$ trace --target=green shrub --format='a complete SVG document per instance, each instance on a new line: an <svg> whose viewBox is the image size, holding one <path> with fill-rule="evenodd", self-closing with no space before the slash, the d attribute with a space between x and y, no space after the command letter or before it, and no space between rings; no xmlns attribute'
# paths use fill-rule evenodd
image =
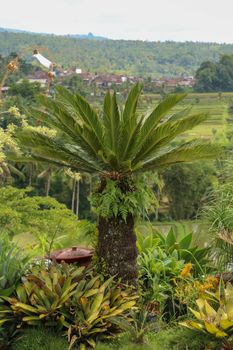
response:
<svg viewBox="0 0 233 350"><path fill-rule="evenodd" d="M167 255L171 255L178 256L178 259L184 261L184 263L192 263L195 274L203 274L203 269L209 269L209 254L210 248L200 248L193 243L193 232L183 232L180 238L171 227L167 235L165 235L152 226L147 225L149 226L145 226L147 231L145 235L138 230L137 231L137 245L140 253L146 252L151 249L161 248Z"/></svg>
<svg viewBox="0 0 233 350"><path fill-rule="evenodd" d="M53 198L49 197L30 196L31 189L16 189L18 188L8 187L0 188L0 234L5 233L10 237L21 247L28 250L32 254L36 256L48 254L53 249L59 249L68 246L78 245L79 241L79 237L80 233L88 233L95 230L95 226L86 221L77 222L77 216L63 204L61 204Z"/></svg>
<svg viewBox="0 0 233 350"><path fill-rule="evenodd" d="M6 237L0 239L0 296L10 296L14 292L19 281L25 269L28 262L28 258L23 254L21 249L20 249L14 244Z"/></svg>
<svg viewBox="0 0 233 350"><path fill-rule="evenodd" d="M208 260L209 248L200 248L193 244L193 233L184 233L181 238L177 236L171 228L166 237L152 226L145 226L149 234L143 234L137 229L137 244L139 252L138 260L140 281L142 289L143 300L149 307L152 312L156 312L160 311L163 316L167 321L187 313L187 307L179 301L175 294L175 281L180 275L185 264L189 264L195 276L200 276L204 275L205 270L209 269L208 265Z"/></svg>

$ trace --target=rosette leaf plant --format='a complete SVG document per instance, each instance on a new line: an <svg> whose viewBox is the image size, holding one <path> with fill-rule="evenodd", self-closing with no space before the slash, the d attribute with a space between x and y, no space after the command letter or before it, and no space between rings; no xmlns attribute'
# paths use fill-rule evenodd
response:
<svg viewBox="0 0 233 350"><path fill-rule="evenodd" d="M149 113L142 115L137 114L137 106L141 91L141 85L137 84L131 89L122 111L117 102L116 93L107 92L104 101L103 112L96 111L79 93L73 93L62 87L57 87L54 99L43 96L39 99L41 106L32 110L31 114L46 126L57 130L57 134L53 137L31 129L19 130L16 135L21 144L29 151L28 158L33 160L70 168L76 172L83 172L98 175L100 179L100 185L94 196L94 204L97 209L99 233L97 255L109 275L118 275L125 282L132 284L137 284L137 268L136 261L137 257L136 238L134 231L134 221L140 207L146 205L143 201L143 194L136 182L135 175L148 171L155 171L173 164L216 157L218 147L202 140L194 140L174 145L174 140L177 136L201 123L207 118L207 114L186 115L186 111L172 114L172 108L185 98L185 94L177 94L168 96Z"/></svg>

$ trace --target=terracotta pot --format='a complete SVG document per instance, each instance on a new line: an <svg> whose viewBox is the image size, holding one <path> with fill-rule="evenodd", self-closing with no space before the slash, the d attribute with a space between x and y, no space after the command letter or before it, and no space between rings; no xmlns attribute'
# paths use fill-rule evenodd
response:
<svg viewBox="0 0 233 350"><path fill-rule="evenodd" d="M69 264L72 263L76 263L81 266L88 266L91 262L93 255L93 250L87 248L77 247L71 247L73 248L68 248L59 250L52 252L48 258L53 261L57 261L55 262L60 263L64 262Z"/></svg>

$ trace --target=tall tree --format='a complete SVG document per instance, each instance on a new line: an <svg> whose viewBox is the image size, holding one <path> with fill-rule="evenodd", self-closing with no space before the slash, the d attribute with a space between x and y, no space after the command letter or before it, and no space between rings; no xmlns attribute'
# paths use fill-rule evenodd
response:
<svg viewBox="0 0 233 350"><path fill-rule="evenodd" d="M233 55L223 55L218 62L203 62L199 68L196 73L196 80L195 89L200 92L217 91L233 91Z"/></svg>
<svg viewBox="0 0 233 350"><path fill-rule="evenodd" d="M123 281L132 284L137 284L137 260L136 237L134 231L134 220L143 194L134 175L150 170L157 170L173 164L193 161L199 159L215 157L218 147L211 145L207 142L197 140L186 142L178 146L172 146L171 142L180 134L204 121L207 116L203 114L185 116L181 113L171 115L171 110L179 102L185 98L184 94L167 96L151 113L144 116L139 116L136 111L141 90L141 86L137 84L131 89L122 112L118 106L115 93L107 93L104 100L103 114L98 114L84 98L78 94L74 94L62 87L57 87L55 100L42 96L39 101L44 108L33 109L32 114L52 128L56 128L59 132L53 137L47 136L35 130L19 130L16 135L18 139L30 152L29 157L34 160L58 165L70 168L74 171L98 174L100 179L100 185L94 196L98 214L98 247L97 252L99 260L107 273L121 277Z"/></svg>
<svg viewBox="0 0 233 350"><path fill-rule="evenodd" d="M199 211L202 207L206 199L207 194L212 190L214 181L216 181L215 173L216 169L208 164L203 164L201 161L194 164L177 164L167 169L163 172L164 186L164 193L168 196L169 202L169 213L172 219L179 220L188 220L196 218Z"/></svg>

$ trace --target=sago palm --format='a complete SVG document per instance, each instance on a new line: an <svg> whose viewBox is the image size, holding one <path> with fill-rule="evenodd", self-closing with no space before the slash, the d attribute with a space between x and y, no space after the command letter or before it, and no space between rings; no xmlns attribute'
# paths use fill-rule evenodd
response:
<svg viewBox="0 0 233 350"><path fill-rule="evenodd" d="M187 115L183 112L171 114L172 108L185 98L185 94L171 95L165 99L151 112L141 116L136 111L141 90L141 86L137 84L131 89L122 112L118 106L115 93L107 92L104 101L103 113L99 113L83 98L78 94L74 94L62 87L57 87L55 100L42 96L39 101L44 108L32 110L32 115L48 126L59 131L55 139L35 131L23 130L18 132L17 136L21 143L30 150L30 157L37 161L51 163L63 167L68 167L75 171L93 174L99 174L101 182L98 191L101 195L105 190L109 179L114 182L123 194L135 190L133 176L134 174L151 170L157 170L173 164L215 157L217 147L203 141L191 141L175 146L170 144L178 135L206 120L206 114ZM135 284L137 280L137 271L136 260L137 256L136 239L134 232L134 215L130 211L124 219L116 208L115 215L104 216L100 214L98 218L98 228L99 232L97 253L99 260L103 262L108 273L119 276L126 282Z"/></svg>

